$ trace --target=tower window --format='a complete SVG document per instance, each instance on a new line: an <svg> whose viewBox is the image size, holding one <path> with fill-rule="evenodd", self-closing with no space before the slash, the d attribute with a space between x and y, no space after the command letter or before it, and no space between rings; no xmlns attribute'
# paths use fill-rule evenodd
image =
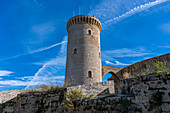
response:
<svg viewBox="0 0 170 113"><path fill-rule="evenodd" d="M88 35L91 35L92 34L91 30L88 30Z"/></svg>
<svg viewBox="0 0 170 113"><path fill-rule="evenodd" d="M92 72L90 71L88 71L88 77L91 78L92 78Z"/></svg>
<svg viewBox="0 0 170 113"><path fill-rule="evenodd" d="M75 47L73 53L76 54L77 54L77 49Z"/></svg>
<svg viewBox="0 0 170 113"><path fill-rule="evenodd" d="M101 58L100 51L99 53L99 58Z"/></svg>

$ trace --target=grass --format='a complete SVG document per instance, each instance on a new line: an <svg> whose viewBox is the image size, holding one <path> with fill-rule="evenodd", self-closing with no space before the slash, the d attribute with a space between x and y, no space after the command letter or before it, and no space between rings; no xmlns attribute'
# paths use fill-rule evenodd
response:
<svg viewBox="0 0 170 113"><path fill-rule="evenodd" d="M69 87L58 83L57 82L55 86L51 81L49 85L43 84L38 85L34 88L31 88L26 91L27 92L41 92L51 90L62 89L67 87Z"/></svg>

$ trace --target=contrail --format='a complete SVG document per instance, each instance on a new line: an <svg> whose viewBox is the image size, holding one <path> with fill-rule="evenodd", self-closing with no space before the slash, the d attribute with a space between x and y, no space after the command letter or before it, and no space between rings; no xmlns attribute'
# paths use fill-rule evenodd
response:
<svg viewBox="0 0 170 113"><path fill-rule="evenodd" d="M157 1L147 3L143 5L138 6L123 14L119 16L109 20L103 23L105 24L109 24L108 23L112 22L116 23L115 22L121 21L121 19L123 19L133 15L140 12L145 10L149 8L162 3L167 1L169 0L155 0Z"/></svg>
<svg viewBox="0 0 170 113"><path fill-rule="evenodd" d="M34 85L35 83L34 82L37 78L38 76L42 74L45 75L46 72L47 74L46 73L47 77L49 75L54 75L48 71L49 68L55 71L57 71L57 70L50 66L50 64L54 62L53 60L52 62L50 61L48 62L47 62L35 73L34 77L29 83L26 87L25 89L28 89L29 87ZM66 47L65 44L67 42L66 39L67 41L67 36L66 36L62 39L64 40L60 43L57 43L62 45L60 49L60 51L58 55L58 57L64 58L63 57L65 56L63 56L65 52ZM49 49L55 46L57 46L57 44L44 48L40 49L36 51L33 51L35 52L33 53L38 52L41 50L41 51ZM40 79L39 81L41 81Z"/></svg>
<svg viewBox="0 0 170 113"><path fill-rule="evenodd" d="M43 64L43 67L39 69L37 73L36 72L34 77L33 80L32 80L30 81L28 85L27 85L25 89L29 89L27 88L31 85L33 85L33 81L34 79L35 80L39 73L41 73L41 71L46 67L46 63L44 66Z"/></svg>
<svg viewBox="0 0 170 113"><path fill-rule="evenodd" d="M50 49L54 47L62 44L68 42L66 41L61 41L63 42L52 45L51 46L42 48L31 52L28 54L31 54L39 52Z"/></svg>
<svg viewBox="0 0 170 113"><path fill-rule="evenodd" d="M62 44L67 43L67 41L63 41L61 42L56 44L46 47L33 51L29 52L30 53L21 54L14 56L2 59L0 59L0 61L11 59L16 58L22 56L36 53L47 50Z"/></svg>

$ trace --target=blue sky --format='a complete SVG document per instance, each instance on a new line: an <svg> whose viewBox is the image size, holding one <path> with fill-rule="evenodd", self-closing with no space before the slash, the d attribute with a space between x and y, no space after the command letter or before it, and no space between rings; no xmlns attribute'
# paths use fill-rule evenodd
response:
<svg viewBox="0 0 170 113"><path fill-rule="evenodd" d="M1 14L0 23L0 90L21 89L30 88L42 83L47 84L51 82L63 83L64 81L66 56L67 34L66 27L67 21L73 16L81 14L90 15L94 15L101 21L102 25L101 38L102 64L112 66L125 67L136 62L152 57L170 52L170 0L118 0L69 0L65 1L53 0L6 0L4 1L0 0L0 16Z"/></svg>

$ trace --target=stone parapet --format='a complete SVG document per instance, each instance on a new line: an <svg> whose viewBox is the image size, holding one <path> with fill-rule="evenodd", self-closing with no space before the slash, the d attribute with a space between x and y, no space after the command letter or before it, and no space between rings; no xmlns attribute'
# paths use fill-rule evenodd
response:
<svg viewBox="0 0 170 113"><path fill-rule="evenodd" d="M69 87L67 89L68 93L71 89L74 89L82 91L83 95L89 96L92 95L96 96L103 93L107 92L107 94L111 94L115 93L115 85L113 80L109 80L111 81L102 82L87 84L75 86Z"/></svg>
<svg viewBox="0 0 170 113"><path fill-rule="evenodd" d="M78 24L86 24L84 23L89 24L90 24L98 26L98 27L100 30L101 32L102 27L101 22L96 18L94 17L96 16L83 15L80 15L73 17L70 19L69 20L67 23L67 31L68 29L71 25Z"/></svg>

